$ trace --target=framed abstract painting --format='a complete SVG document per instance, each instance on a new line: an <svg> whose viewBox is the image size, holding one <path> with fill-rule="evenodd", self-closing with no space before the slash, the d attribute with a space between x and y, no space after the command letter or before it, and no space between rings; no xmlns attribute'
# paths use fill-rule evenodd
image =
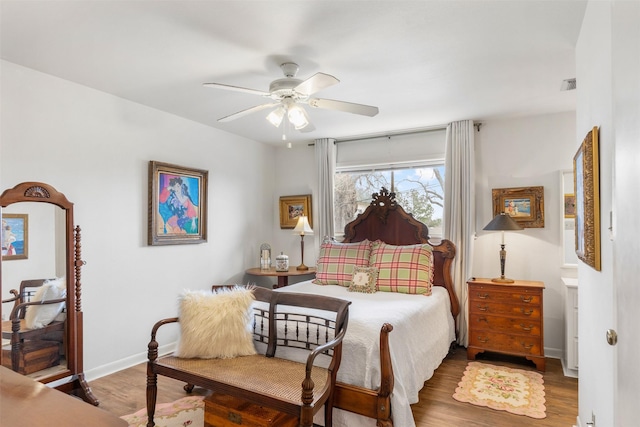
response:
<svg viewBox="0 0 640 427"><path fill-rule="evenodd" d="M207 189L208 171L189 168L150 160L149 170L148 245L166 245L202 243L207 241Z"/></svg>

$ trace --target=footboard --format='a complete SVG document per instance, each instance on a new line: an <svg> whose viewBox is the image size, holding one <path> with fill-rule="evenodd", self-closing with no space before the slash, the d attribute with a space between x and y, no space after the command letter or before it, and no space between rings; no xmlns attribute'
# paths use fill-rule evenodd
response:
<svg viewBox="0 0 640 427"><path fill-rule="evenodd" d="M380 338L380 348L381 382L380 387L376 390L351 385L339 382L336 383L334 398L334 407L359 414L368 417L376 419L378 427L393 427L393 422L391 419L391 401L390 396L394 386L394 377L389 348L389 339L388 335L393 329L392 325L386 323L381 327Z"/></svg>

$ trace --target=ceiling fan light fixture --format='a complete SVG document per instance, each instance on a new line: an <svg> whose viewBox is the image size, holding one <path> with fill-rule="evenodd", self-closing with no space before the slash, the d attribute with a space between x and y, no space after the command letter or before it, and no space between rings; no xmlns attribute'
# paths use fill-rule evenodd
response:
<svg viewBox="0 0 640 427"><path fill-rule="evenodd" d="M291 105L288 109L288 118L290 122L297 131L305 127L309 124L309 120L305 111L301 106L297 105Z"/></svg>
<svg viewBox="0 0 640 427"><path fill-rule="evenodd" d="M280 106L267 115L266 119L274 126L278 128L282 122L283 118L284 118L285 110L283 106Z"/></svg>

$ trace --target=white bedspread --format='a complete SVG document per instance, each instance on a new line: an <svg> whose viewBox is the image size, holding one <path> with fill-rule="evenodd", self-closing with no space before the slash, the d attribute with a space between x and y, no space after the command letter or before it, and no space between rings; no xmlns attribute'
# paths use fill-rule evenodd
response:
<svg viewBox="0 0 640 427"><path fill-rule="evenodd" d="M455 338L455 330L447 291L441 287L434 287L432 297L382 292L371 294L348 292L347 288L334 285L322 286L306 281L279 289L284 292L313 293L331 296L351 301L348 328L343 343L343 355L337 378L341 382L374 389L379 386L381 377L379 351L379 338L382 325L387 322L394 326L390 336L390 350L395 379L392 395L392 418L396 427L415 427L410 405L418 402L418 393L423 388L424 382L430 378L447 354L451 343ZM340 410L335 410L333 425L339 427L376 426L375 420ZM322 423L322 417L317 422Z"/></svg>

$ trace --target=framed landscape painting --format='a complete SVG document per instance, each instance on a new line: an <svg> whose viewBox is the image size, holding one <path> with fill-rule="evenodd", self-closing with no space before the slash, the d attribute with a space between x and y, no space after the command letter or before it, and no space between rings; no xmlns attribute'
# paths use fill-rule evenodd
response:
<svg viewBox="0 0 640 427"><path fill-rule="evenodd" d="M534 187L492 189L493 213L493 217L503 212L509 215L523 228L544 228L544 186L538 186Z"/></svg>
<svg viewBox="0 0 640 427"><path fill-rule="evenodd" d="M2 228L1 232L2 244L2 260L7 260L28 259L28 214L2 214Z"/></svg>
<svg viewBox="0 0 640 427"><path fill-rule="evenodd" d="M166 163L151 161L149 165L149 192L148 245L155 245L193 244L207 242L207 187L208 171L183 167Z"/></svg>

